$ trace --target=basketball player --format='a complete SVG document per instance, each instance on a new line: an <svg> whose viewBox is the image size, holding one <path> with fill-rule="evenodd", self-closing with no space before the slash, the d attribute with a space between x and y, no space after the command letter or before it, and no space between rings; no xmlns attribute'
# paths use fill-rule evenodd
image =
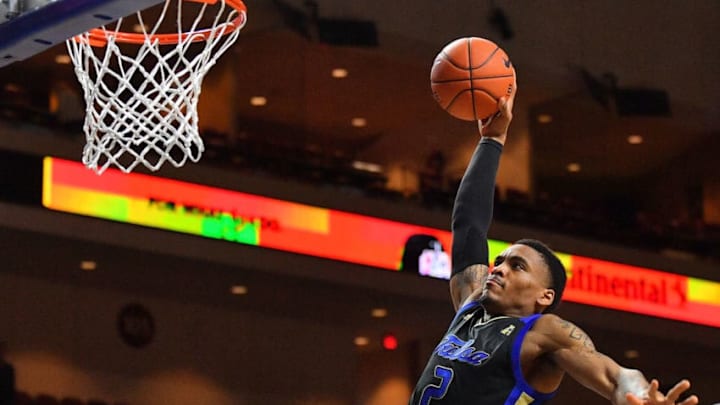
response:
<svg viewBox="0 0 720 405"><path fill-rule="evenodd" d="M658 389L659 381L648 382L640 371L621 367L613 360L596 350L590 338L577 326L551 313L560 300L566 281L565 269L553 252L540 241L526 239L517 241L495 259L493 269L489 270L487 236L492 214L495 177L511 118L514 95L499 101L499 112L490 122L480 126L482 136L460 185L453 210L452 275L450 281L451 299L457 312L445 336L435 349L410 399L410 405L514 405L541 404L553 397L566 374L616 405L675 405L680 395L689 388L690 383L684 379L663 395ZM699 401L694 394L683 401L679 405L695 405Z"/></svg>

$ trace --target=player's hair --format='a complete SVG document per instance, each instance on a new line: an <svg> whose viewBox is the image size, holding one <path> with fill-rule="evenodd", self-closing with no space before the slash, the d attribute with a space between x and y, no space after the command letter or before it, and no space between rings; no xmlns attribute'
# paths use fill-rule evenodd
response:
<svg viewBox="0 0 720 405"><path fill-rule="evenodd" d="M531 239L522 239L515 242L515 244L521 244L531 247L539 253L548 267L551 278L551 285L548 287L555 291L555 295L553 301L548 307L543 310L543 313L547 313L551 312L559 305L565 286L567 278L566 271L562 263L552 250L545 244L539 240Z"/></svg>

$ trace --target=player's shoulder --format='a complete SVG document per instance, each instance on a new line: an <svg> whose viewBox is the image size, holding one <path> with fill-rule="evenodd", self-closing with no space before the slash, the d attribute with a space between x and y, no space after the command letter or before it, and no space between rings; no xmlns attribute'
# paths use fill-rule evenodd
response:
<svg viewBox="0 0 720 405"><path fill-rule="evenodd" d="M532 330L537 332L552 333L556 333L576 326L573 323L557 315L552 313L547 314L542 314L533 325Z"/></svg>
<svg viewBox="0 0 720 405"><path fill-rule="evenodd" d="M589 339L583 330L572 322L554 314L543 314L536 321L531 330L533 338L539 344L549 349L557 349L565 347L570 347Z"/></svg>
<svg viewBox="0 0 720 405"><path fill-rule="evenodd" d="M557 315L549 313L550 314L543 314L539 316L532 326L530 330L534 333L548 335L556 333L561 326L567 321Z"/></svg>

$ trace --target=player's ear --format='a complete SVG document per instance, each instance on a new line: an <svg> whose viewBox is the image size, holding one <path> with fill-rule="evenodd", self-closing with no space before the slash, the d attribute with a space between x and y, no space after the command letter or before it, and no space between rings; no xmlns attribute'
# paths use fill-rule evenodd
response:
<svg viewBox="0 0 720 405"><path fill-rule="evenodd" d="M552 289L545 288L547 289L542 290L541 293L538 297L536 302L540 305L547 307L551 305L553 303L555 295L555 291Z"/></svg>

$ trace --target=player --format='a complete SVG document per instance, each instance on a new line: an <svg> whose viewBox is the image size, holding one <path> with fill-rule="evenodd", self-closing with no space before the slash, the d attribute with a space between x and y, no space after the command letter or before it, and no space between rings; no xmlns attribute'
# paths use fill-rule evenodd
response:
<svg viewBox="0 0 720 405"><path fill-rule="evenodd" d="M460 185L453 210L452 228L453 232L451 298L457 312L445 336L435 349L412 394L410 405L476 404L481 405L514 405L541 404L553 397L566 374L616 405L673 405L690 386L689 380L682 380L665 394L658 391L659 381L648 382L640 371L621 367L615 361L596 350L590 338L577 326L551 313L560 300L566 281L565 269L553 252L541 242L527 239L516 242L495 259L493 269L489 270L487 236L492 214L495 179L501 153L512 117L514 94L499 101L499 113L488 123L480 123L481 141L476 149ZM698 398L693 394L679 405L696 405Z"/></svg>

